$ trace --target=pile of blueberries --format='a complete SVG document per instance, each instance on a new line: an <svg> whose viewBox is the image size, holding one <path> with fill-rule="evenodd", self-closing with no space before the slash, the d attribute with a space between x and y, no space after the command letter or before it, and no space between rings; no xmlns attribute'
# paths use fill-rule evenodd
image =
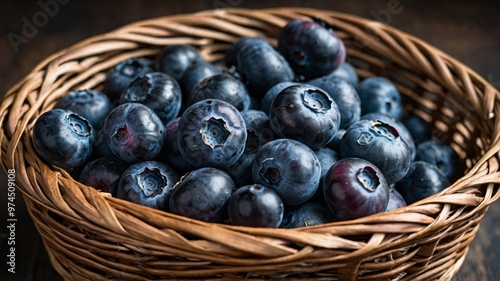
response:
<svg viewBox="0 0 500 281"><path fill-rule="evenodd" d="M464 174L463 161L449 145L432 140L432 126L421 118L404 110L400 93L391 81L383 77L370 77L360 81L353 67L347 62L344 44L329 25L319 19L290 21L280 32L276 49L262 38L243 38L228 49L223 60L214 63L206 61L193 46L179 44L166 47L159 57L134 58L123 61L111 70L101 90L89 89L72 91L58 101L53 109L44 113L36 120L33 130L33 144L39 156L50 164L66 169L82 183L122 199L153 208L204 221L247 226L292 228L358 218L403 207L441 191Z"/></svg>

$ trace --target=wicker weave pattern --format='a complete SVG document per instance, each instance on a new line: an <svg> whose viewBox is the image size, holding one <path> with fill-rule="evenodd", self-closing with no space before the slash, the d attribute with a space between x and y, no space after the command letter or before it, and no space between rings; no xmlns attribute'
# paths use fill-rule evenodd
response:
<svg viewBox="0 0 500 281"><path fill-rule="evenodd" d="M0 107L0 123L1 159L4 169L15 167L18 187L24 195L29 211L43 239L55 268L66 280L90 280L213 279L276 279L280 278L326 280L449 280L458 269L489 205L499 198L500 93L475 73L449 56L417 39L385 25L341 13L300 8L280 8L263 10L236 9L207 11L196 14L172 16L134 23L112 32L91 38L49 57L9 91ZM435 125L435 136L451 144L466 161L468 173L442 193L405 208L356 220L291 230L252 228L205 223L143 207L107 196L76 182L65 172L49 166L36 156L30 139L33 123L39 115L53 107L56 101L70 90L100 87L109 69L126 58L157 55L166 45L183 43L197 46L205 58L212 61L222 58L224 51L243 36L262 36L274 44L280 28L290 20L298 17L320 17L335 27L336 32L345 42L349 58L361 77L376 75L386 76L396 83L403 96L408 110L418 114Z"/></svg>

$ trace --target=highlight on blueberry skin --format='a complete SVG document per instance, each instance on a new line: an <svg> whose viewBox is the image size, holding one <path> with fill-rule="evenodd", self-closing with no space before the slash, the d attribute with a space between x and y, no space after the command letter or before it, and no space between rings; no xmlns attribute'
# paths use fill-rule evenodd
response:
<svg viewBox="0 0 500 281"><path fill-rule="evenodd" d="M335 219L340 221L360 218L366 216L383 212L386 208L389 201L389 187L382 172L372 163L366 160L359 158L343 158L331 167L324 178L323 186L323 190L326 203L332 212Z"/></svg>
<svg viewBox="0 0 500 281"><path fill-rule="evenodd" d="M348 128L341 140L341 158L347 158L352 157L361 158L370 161L382 171L388 184L392 184L402 179L408 171L412 160L411 150L406 143L401 137L397 128L393 123L385 122L378 120L366 120L362 119L355 123Z"/></svg>
<svg viewBox="0 0 500 281"><path fill-rule="evenodd" d="M165 129L162 121L150 108L140 103L126 103L116 107L110 112L105 120L104 125L101 131L104 135L103 137L105 142L114 155L125 161L134 163L137 162L151 160L159 153L163 145L165 138Z"/></svg>
<svg viewBox="0 0 500 281"><path fill-rule="evenodd" d="M172 193L169 202L169 206L170 212L187 217L209 222L220 222L228 218L228 203L232 194L235 192L236 188L234 182L228 174L220 169L208 167L204 167L192 171L184 175L172 189Z"/></svg>
<svg viewBox="0 0 500 281"><path fill-rule="evenodd" d="M235 225L258 227L264 227L275 228L280 226L283 220L284 208L283 202L277 193L271 189L263 185L255 184L239 187L232 195L229 201L228 207L228 211L230 222Z"/></svg>
<svg viewBox="0 0 500 281"><path fill-rule="evenodd" d="M159 72L152 72L136 78L129 84L122 94L119 101L120 104L132 102L135 103L141 103L147 106L155 112L162 121L165 124L177 117L181 109L182 94L181 89L177 81L165 73Z"/></svg>
<svg viewBox="0 0 500 281"><path fill-rule="evenodd" d="M95 133L89 121L83 117L71 111L60 109L52 109L39 116L36 121L33 128L33 143L35 150L40 157L49 163L67 170L78 167L90 159L92 152Z"/></svg>
<svg viewBox="0 0 500 281"><path fill-rule="evenodd" d="M303 203L310 199L315 193L318 187L321 174L321 168L320 163L314 151L304 144L298 141L289 139L277 139L265 144L257 151L252 168L252 175L255 183L266 186L274 190L280 197L283 201L285 205L298 205Z"/></svg>
<svg viewBox="0 0 500 281"><path fill-rule="evenodd" d="M181 116L179 121L177 138L178 146L183 157L194 166L198 168L205 166L223 169L237 161L239 157L243 154L247 137L246 125L239 111L233 106L225 101L214 99L206 99L189 106Z"/></svg>
<svg viewBox="0 0 500 281"><path fill-rule="evenodd" d="M108 113L112 110L113 106L111 101L107 95L97 91L89 89L77 90L69 92L66 96L62 97L53 108L58 108L72 111L87 119L95 130L101 127Z"/></svg>
<svg viewBox="0 0 500 281"><path fill-rule="evenodd" d="M117 198L123 199L134 203L164 211L168 211L168 204L170 197L172 187L178 182L179 178L178 174L168 166L160 162L154 161L146 161L133 164L126 169L119 181L117 191Z"/></svg>
<svg viewBox="0 0 500 281"><path fill-rule="evenodd" d="M336 103L327 93L317 87L306 85L293 85L284 89L276 96L272 102L269 115L272 128L278 136L297 140L305 144L314 149L325 145L329 143L339 129L341 116Z"/></svg>

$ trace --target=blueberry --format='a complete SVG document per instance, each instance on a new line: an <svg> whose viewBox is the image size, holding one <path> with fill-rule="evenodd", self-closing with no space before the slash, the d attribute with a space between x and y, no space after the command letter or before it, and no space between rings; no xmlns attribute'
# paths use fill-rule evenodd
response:
<svg viewBox="0 0 500 281"><path fill-rule="evenodd" d="M416 154L415 161L424 161L429 163L435 166L452 182L458 180L463 174L465 165L463 161L456 152L450 145L444 143L440 143L434 140L428 140L418 145L416 150Z"/></svg>
<svg viewBox="0 0 500 281"><path fill-rule="evenodd" d="M390 211L407 206L405 199L402 196L395 188L391 187L389 189L389 200L386 208L385 211L386 212Z"/></svg>
<svg viewBox="0 0 500 281"><path fill-rule="evenodd" d="M228 210L230 222L235 225L249 226L254 227L271 227L269 228L279 227L282 221L284 212L284 206L283 202L277 194L271 189L262 185L255 184L251 185L247 185L239 188L234 192L229 201Z"/></svg>
<svg viewBox="0 0 500 281"><path fill-rule="evenodd" d="M293 228L313 226L328 223L334 221L333 215L327 206L322 203L309 201L285 212L282 223L280 226L282 228Z"/></svg>
<svg viewBox="0 0 500 281"><path fill-rule="evenodd" d="M184 74L180 80L178 80L182 90L183 94L187 100L187 95L191 92L197 83L206 78L214 75L222 73L222 72L219 68L203 59L199 59L192 62L191 64L186 70Z"/></svg>
<svg viewBox="0 0 500 281"><path fill-rule="evenodd" d="M110 112L105 120L102 130L104 140L112 152L119 158L128 162L137 162L151 160L159 153L163 145L165 137L165 129L163 124L159 117L148 107L140 103L126 103L116 107Z"/></svg>
<svg viewBox="0 0 500 281"><path fill-rule="evenodd" d="M62 109L52 109L40 115L35 122L33 129L33 145L38 155L49 163L67 170L77 167L81 165L91 158L93 143L95 136L95 132L88 120L74 112Z"/></svg>
<svg viewBox="0 0 500 281"><path fill-rule="evenodd" d="M113 197L117 197L117 190L119 181L122 175L131 164L115 157L102 157L93 160L84 166L79 176L78 181L84 184L92 187L100 191L110 193Z"/></svg>
<svg viewBox="0 0 500 281"><path fill-rule="evenodd" d="M224 61L225 65L229 68L237 67L238 65L238 54L241 50L243 48L247 46L257 45L261 44L262 45L267 45L268 43L265 39L258 37L244 37L229 47L225 54Z"/></svg>
<svg viewBox="0 0 500 281"><path fill-rule="evenodd" d="M182 95L180 87L175 79L164 73L160 72L152 72L139 77L133 80L124 91L120 98L120 104L131 102L141 103L147 106L155 112L162 121L165 124L177 117L180 111L182 102Z"/></svg>
<svg viewBox="0 0 500 281"><path fill-rule="evenodd" d="M346 80L354 86L358 85L359 78L355 70L352 65L346 62L340 64L339 67L330 73L325 76L328 77L338 77Z"/></svg>
<svg viewBox="0 0 500 281"><path fill-rule="evenodd" d="M400 119L403 110L401 98L401 95L393 83L387 79L382 77L369 77L359 83L357 89L361 102L361 113L362 115L373 112L377 112L382 113L396 119Z"/></svg>
<svg viewBox="0 0 500 281"><path fill-rule="evenodd" d="M422 161L414 161L412 164L406 176L400 181L396 183L396 188L400 193L407 204L411 204L435 194L450 186L450 183L445 175L432 164Z"/></svg>
<svg viewBox="0 0 500 281"><path fill-rule="evenodd" d="M119 181L117 192L117 198L123 199L134 203L164 211L168 211L168 204L173 186L179 181L179 177L176 172L163 163L155 161L143 161L131 165L122 175Z"/></svg>
<svg viewBox="0 0 500 281"><path fill-rule="evenodd" d="M299 85L301 83L293 82L281 82L271 87L265 94L261 101L261 110L267 114L269 115L272 102L274 99L281 91L289 86L295 85Z"/></svg>
<svg viewBox="0 0 500 281"><path fill-rule="evenodd" d="M315 153L307 146L299 141L288 139L276 139L265 144L257 151L252 169L252 173L254 182L268 187L274 190L281 198L285 205L297 205L305 202L311 198L317 190L321 173L321 167L318 159Z"/></svg>
<svg viewBox="0 0 500 281"><path fill-rule="evenodd" d="M249 109L250 103L250 96L243 82L226 73L221 73L206 78L197 83L189 95L187 102L187 107L199 101L206 99L218 99L223 100L231 104L241 111Z"/></svg>
<svg viewBox="0 0 500 281"><path fill-rule="evenodd" d="M396 129L405 143L407 144L410 151L412 161L415 157L416 153L416 145L412 135L407 127L400 121L382 113L377 112L373 112L361 116L360 119L365 120L370 120L374 121L379 120L388 123L392 124Z"/></svg>
<svg viewBox="0 0 500 281"><path fill-rule="evenodd" d="M372 163L366 160L359 158L343 158L331 167L324 178L323 189L326 202L332 212L335 219L341 221L355 219L374 214L383 212L386 208L389 200L389 187L382 172Z"/></svg>
<svg viewBox="0 0 500 281"><path fill-rule="evenodd" d="M167 74L177 81L181 79L186 71L193 62L197 60L203 60L199 53L197 49L192 46L184 44L177 44L175 45L171 45L165 48L161 53L158 60L158 70Z"/></svg>
<svg viewBox="0 0 500 281"><path fill-rule="evenodd" d="M356 157L367 160L377 166L383 173L388 184L395 183L404 177L410 167L411 161L411 150L401 136L394 123L386 122L379 120L360 120L349 127L341 140L341 158Z"/></svg>
<svg viewBox="0 0 500 281"><path fill-rule="evenodd" d="M113 106L111 100L104 94L94 90L87 89L85 90L78 90L69 92L66 96L62 97L56 104L54 108L66 109L74 112L87 119L93 128L97 129L101 127L107 114L112 110Z"/></svg>
<svg viewBox="0 0 500 281"><path fill-rule="evenodd" d="M206 167L194 170L183 176L179 182L174 186L169 202L170 212L187 217L210 222L219 222L227 218L227 212L229 199L236 189L234 182L228 174L221 170L209 167Z"/></svg>
<svg viewBox="0 0 500 281"><path fill-rule="evenodd" d="M325 145L331 141L338 130L340 125L340 115L339 110L334 100L326 93L322 90L313 86L303 85L292 85L282 90L274 99L271 105L270 116L271 127L278 136L297 140L309 146L314 149Z"/></svg>
<svg viewBox="0 0 500 281"><path fill-rule="evenodd" d="M238 53L237 60L237 68L243 79L247 84L252 94L260 98L272 87L277 84L283 82L288 82L294 80L294 74L288 63L279 52L274 49L268 42L265 43L244 45Z"/></svg>
<svg viewBox="0 0 500 281"><path fill-rule="evenodd" d="M418 144L432 139L432 125L419 116L415 114L409 114L402 119L402 123L408 128L409 132L412 136L416 144Z"/></svg>
<svg viewBox="0 0 500 281"><path fill-rule="evenodd" d="M196 103L189 107L181 116L178 127L178 144L181 153L186 160L196 167L208 166L223 169L229 165L235 163L244 151L247 134L245 123L239 111L233 106L225 101L214 99L207 99Z"/></svg>
<svg viewBox="0 0 500 281"><path fill-rule="evenodd" d="M278 50L286 58L293 70L298 75L303 76L305 80L308 80L326 75L338 68L340 64L344 62L346 54L344 45L341 39L336 36L332 30L315 21L302 19L297 19L288 23L280 32L278 38Z"/></svg>
<svg viewBox="0 0 500 281"><path fill-rule="evenodd" d="M152 60L144 58L130 58L132 59L127 59L116 65L112 72L108 74L103 86L103 92L113 101L119 99L122 93L131 81L140 76L154 71L154 63Z"/></svg>
<svg viewBox="0 0 500 281"><path fill-rule="evenodd" d="M337 105L341 116L340 128L345 129L360 119L361 111L361 101L355 87L345 79L334 76L327 76L314 79L306 83L315 86L323 90L331 96Z"/></svg>
<svg viewBox="0 0 500 281"><path fill-rule="evenodd" d="M178 132L178 128L180 116L169 122L165 125L165 140L162 149L158 155L157 154L156 160L165 163L179 173L183 174L190 171L196 168L184 158L181 153L178 145L177 136Z"/></svg>

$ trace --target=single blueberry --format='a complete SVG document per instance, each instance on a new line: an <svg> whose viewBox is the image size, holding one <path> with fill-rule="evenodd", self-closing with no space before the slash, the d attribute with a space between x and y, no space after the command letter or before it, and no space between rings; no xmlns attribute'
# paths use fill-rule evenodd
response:
<svg viewBox="0 0 500 281"><path fill-rule="evenodd" d="M327 93L320 89L312 86L304 85L292 85L282 90L274 99L271 105L270 115L270 122L272 128L278 136L297 140L305 144L314 149L325 145L331 141L339 128L341 119L339 110L335 102Z"/></svg>
<svg viewBox="0 0 500 281"><path fill-rule="evenodd" d="M283 202L276 192L269 188L262 185L254 184L252 185L248 185L238 188L232 195L229 201L228 210L230 222L235 225L258 227L279 227L282 221L284 212L284 206Z"/></svg>
<svg viewBox="0 0 500 281"><path fill-rule="evenodd" d="M117 198L123 199L134 203L164 211L168 211L168 204L173 186L179 181L179 177L177 173L165 164L155 161L146 161L133 164L126 169L119 181L117 191Z"/></svg>
<svg viewBox="0 0 500 281"><path fill-rule="evenodd" d="M396 129L403 140L408 146L410 150L412 161L416 155L416 145L412 135L407 127L400 121L385 114L378 112L373 112L371 113L365 114L360 117L361 120L370 120L374 121L379 120L388 123L392 124Z"/></svg>
<svg viewBox="0 0 500 281"><path fill-rule="evenodd" d="M340 128L345 129L360 119L361 113L361 101L355 87L345 79L334 76L323 77L317 78L307 82L307 84L315 86L323 90L331 96L337 105L341 116Z"/></svg>
<svg viewBox="0 0 500 281"><path fill-rule="evenodd" d="M388 79L381 77L371 77L365 79L358 84L357 89L361 102L361 113L362 115L373 112L377 112L382 113L396 119L400 119L402 115L403 109L401 95L393 83Z"/></svg>
<svg viewBox="0 0 500 281"><path fill-rule="evenodd" d="M173 187L171 196L169 202L169 208L172 213L195 219L211 222L220 222L227 218L228 210L228 203L232 194L236 189L234 182L228 174L221 170L209 167L205 167L191 171L182 177L177 184Z"/></svg>
<svg viewBox="0 0 500 281"><path fill-rule="evenodd" d="M355 219L374 214L383 212L386 208L389 200L389 187L382 172L372 163L366 160L359 158L343 158L331 167L324 178L323 189L326 203L332 212L335 219L341 221Z"/></svg>
<svg viewBox="0 0 500 281"><path fill-rule="evenodd" d="M306 227L313 226L333 222L334 218L331 212L328 207L324 203L314 202L309 201L305 203L295 207L290 210L286 210L282 221L281 228L291 228Z"/></svg>
<svg viewBox="0 0 500 281"><path fill-rule="evenodd" d="M206 166L223 169L237 161L244 151L247 134L245 123L239 111L233 106L225 101L214 99L207 99L196 103L189 107L180 117L178 128L178 146L183 157L194 166L199 168Z"/></svg>
<svg viewBox="0 0 500 281"><path fill-rule="evenodd" d="M433 165L439 170L448 178L451 183L457 180L463 175L464 171L465 164L456 152L450 145L443 143L438 142L434 140L428 140L417 145L416 152L415 161L424 161Z"/></svg>
<svg viewBox="0 0 500 281"><path fill-rule="evenodd" d="M110 193L113 197L117 197L117 190L119 181L122 175L131 164L115 157L102 157L93 160L84 166L79 176L78 181L84 184L92 187L100 191Z"/></svg>
<svg viewBox="0 0 500 281"><path fill-rule="evenodd" d="M164 73L160 72L152 72L138 77L131 82L121 95L120 100L120 104L132 102L144 104L154 111L162 121L165 124L177 117L180 111L182 103L182 95L180 87L175 79Z"/></svg>
<svg viewBox="0 0 500 281"><path fill-rule="evenodd" d="M87 119L95 130L101 127L107 114L112 110L113 106L111 100L104 94L94 90L86 89L84 90L78 90L69 92L66 96L62 97L56 104L54 108L66 109L74 112Z"/></svg>
<svg viewBox="0 0 500 281"><path fill-rule="evenodd" d="M418 201L433 195L441 191L450 186L450 183L446 176L435 166L429 163L422 161L414 161L412 164L406 176L400 181L396 183L396 189L402 196L407 204L411 204Z"/></svg>
<svg viewBox="0 0 500 281"><path fill-rule="evenodd" d="M390 122L384 122L380 120L360 120L349 127L341 140L341 158L355 157L367 160L377 166L383 173L388 184L395 183L404 177L408 171L411 163L411 151L406 142L402 139L398 130L395 124Z"/></svg>
<svg viewBox="0 0 500 281"><path fill-rule="evenodd" d="M35 150L41 158L45 160L49 163L67 170L78 167L90 159L92 154L93 144L95 137L95 132L88 120L74 112L62 109L52 109L40 115L35 122L33 129L33 143Z"/></svg>
<svg viewBox="0 0 500 281"><path fill-rule="evenodd" d="M253 44L244 45L238 53L237 60L237 68L243 79L247 84L251 93L261 99L263 96L270 88L279 83L292 81L294 78L294 74L288 63L279 52L274 49L269 43Z"/></svg>
<svg viewBox="0 0 500 281"><path fill-rule="evenodd" d="M312 197L317 190L321 174L321 168L320 163L314 151L304 144L298 141L289 139L276 139L265 144L257 151L252 169L252 173L254 182L268 187L274 190L281 198L285 205L296 205L304 203Z"/></svg>
<svg viewBox="0 0 500 281"><path fill-rule="evenodd" d="M280 82L269 89L264 96L261 101L261 110L267 114L271 113L270 112L272 102L274 99L281 91L289 86L295 85L299 85L301 83L293 82Z"/></svg>
<svg viewBox="0 0 500 281"><path fill-rule="evenodd" d="M219 68L203 59L199 59L193 61L186 70L184 74L180 80L178 80L182 90L184 100L187 100L189 95L198 82L208 77L218 74L223 73Z"/></svg>
<svg viewBox="0 0 500 281"><path fill-rule="evenodd" d="M158 70L167 74L177 81L181 79L186 71L193 62L197 60L203 60L199 53L197 49L190 45L182 44L174 44L176 45L171 45L165 48L161 53L158 60Z"/></svg>
<svg viewBox="0 0 500 281"><path fill-rule="evenodd" d="M326 75L330 73L337 68L344 62L346 54L345 48L341 39L336 36L332 30L315 21L303 19L297 19L290 22L284 27L281 30L278 37L278 51L286 58L296 75L302 76L306 80L308 80Z"/></svg>

